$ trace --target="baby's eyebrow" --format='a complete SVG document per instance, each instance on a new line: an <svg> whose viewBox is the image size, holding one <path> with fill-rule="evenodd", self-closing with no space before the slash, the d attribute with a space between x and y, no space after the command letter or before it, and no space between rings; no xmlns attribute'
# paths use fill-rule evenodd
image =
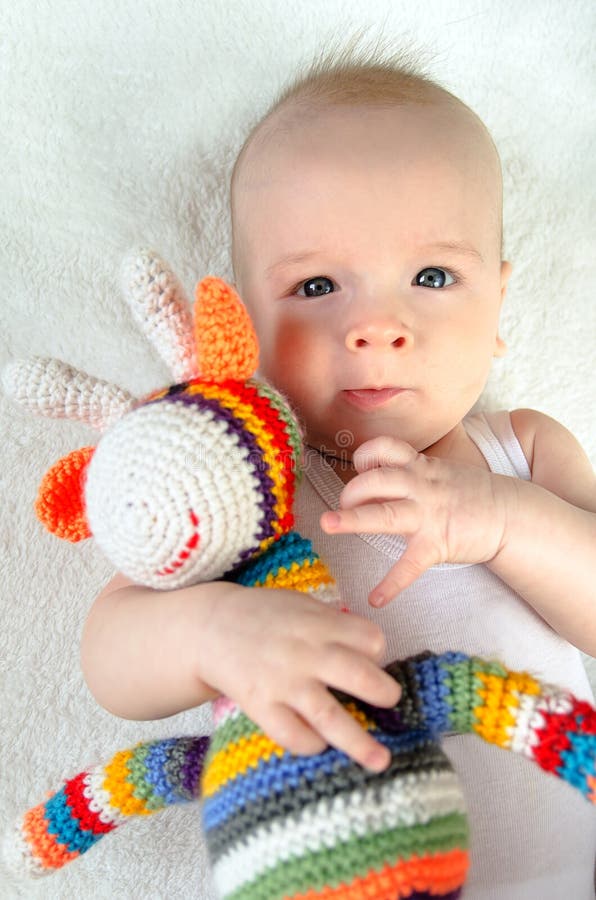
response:
<svg viewBox="0 0 596 900"><path fill-rule="evenodd" d="M463 241L442 241L432 243L419 248L420 251L427 253L430 251L441 251L454 253L471 258L482 263L485 262L480 252L470 244ZM292 253L285 256L275 262L265 270L265 277L268 278L272 277L278 269L307 262L317 257L319 251L315 250L305 250L296 253Z"/></svg>
<svg viewBox="0 0 596 900"><path fill-rule="evenodd" d="M269 277L275 273L278 269L288 266L307 262L317 256L318 251L314 250L307 250L296 253L293 253L283 257L270 266L265 271L265 276Z"/></svg>
<svg viewBox="0 0 596 900"><path fill-rule="evenodd" d="M485 262L479 251L471 245L462 241L444 241L442 242L437 242L427 245L422 248L424 251L435 250L453 252L473 258L481 262Z"/></svg>

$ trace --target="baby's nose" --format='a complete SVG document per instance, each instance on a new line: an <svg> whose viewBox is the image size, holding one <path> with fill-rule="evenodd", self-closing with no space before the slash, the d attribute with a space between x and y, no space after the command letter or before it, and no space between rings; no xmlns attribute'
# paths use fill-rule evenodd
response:
<svg viewBox="0 0 596 900"><path fill-rule="evenodd" d="M367 348L376 349L384 349L391 348L405 350L412 344L412 334L408 327L399 321L387 320L370 320L350 327L346 334L345 341L346 347L352 351L356 351Z"/></svg>

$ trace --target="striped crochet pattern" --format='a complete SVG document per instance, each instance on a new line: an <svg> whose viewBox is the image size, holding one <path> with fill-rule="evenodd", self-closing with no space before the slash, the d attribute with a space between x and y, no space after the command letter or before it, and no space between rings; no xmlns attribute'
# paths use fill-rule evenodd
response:
<svg viewBox="0 0 596 900"><path fill-rule="evenodd" d="M298 426L286 403L267 385L256 380L215 382L196 379L156 392L110 428L102 438L88 466L86 481L86 509L91 530L100 547L118 569L138 583L170 589L217 578L267 549L269 545L292 528L294 492L301 465L301 441Z"/></svg>
<svg viewBox="0 0 596 900"><path fill-rule="evenodd" d="M541 683L526 673L509 672L503 665L459 653L423 654L386 667L403 689L399 704L391 710L372 707L345 695L337 695L355 717L392 751L390 768L379 775L365 771L333 747L314 757L294 756L272 742L228 700L215 703L215 731L212 738L191 737L149 742L116 754L108 764L87 770L69 781L47 801L26 814L13 837L13 857L33 874L42 874L75 858L132 816L153 814L166 806L202 797L203 819L216 886L221 897L231 900L316 900L385 900L459 897L468 866L468 835L461 786L438 742L444 733L468 733L521 755L580 791L588 802L596 804L596 709L567 692Z"/></svg>

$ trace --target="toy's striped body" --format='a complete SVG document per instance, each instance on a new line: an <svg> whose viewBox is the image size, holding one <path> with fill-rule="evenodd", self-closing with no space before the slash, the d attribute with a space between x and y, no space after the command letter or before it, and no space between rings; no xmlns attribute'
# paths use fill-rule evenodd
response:
<svg viewBox="0 0 596 900"><path fill-rule="evenodd" d="M440 735L451 732L476 734L489 742L521 754L579 789L589 802L596 803L596 710L568 693L539 683L528 675L508 672L503 666L454 652L437 656L426 654L387 667L404 692L395 710L375 709L346 697L341 698L364 725L393 750L390 770L373 776L330 747L317 757L296 757L276 746L228 700L215 705L215 729L205 761L206 737L150 742L116 755L107 766L94 768L66 783L62 791L26 815L19 834L20 850L34 870L58 866L78 855L131 815L148 815L167 805L203 796L203 818L216 883L223 898L330 898L356 900L407 897L457 897L467 869L467 829L459 783L436 742Z"/></svg>

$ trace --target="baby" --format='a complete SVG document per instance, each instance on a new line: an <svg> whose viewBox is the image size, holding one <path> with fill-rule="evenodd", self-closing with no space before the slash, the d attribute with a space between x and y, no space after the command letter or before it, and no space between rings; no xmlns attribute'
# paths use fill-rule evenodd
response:
<svg viewBox="0 0 596 900"><path fill-rule="evenodd" d="M306 476L297 500L297 525L329 563L352 614L346 616L305 596L220 582L169 592L151 591L116 576L97 598L85 626L81 653L86 680L100 704L128 718L157 718L190 708L223 693L231 697L281 745L306 755L333 744L370 769L383 770L389 752L373 740L328 692L330 686L382 707L396 703L398 687L381 668L386 662L428 649L437 652L452 649L500 658L511 668L525 669L589 698L590 691L577 648L596 655L596 622L593 581L596 532L596 483L589 461L572 435L556 421L529 409L472 416L494 357L506 352L497 325L512 266L502 259L501 176L498 152L481 120L459 100L405 64L345 59L321 63L291 86L248 136L234 168L231 193L234 279L256 325L261 347L261 373L286 394L303 421L309 450ZM590 806L566 787L498 749L452 735L444 745L465 785L472 830L471 871L465 897L481 900L587 900L593 896L596 819Z"/></svg>

